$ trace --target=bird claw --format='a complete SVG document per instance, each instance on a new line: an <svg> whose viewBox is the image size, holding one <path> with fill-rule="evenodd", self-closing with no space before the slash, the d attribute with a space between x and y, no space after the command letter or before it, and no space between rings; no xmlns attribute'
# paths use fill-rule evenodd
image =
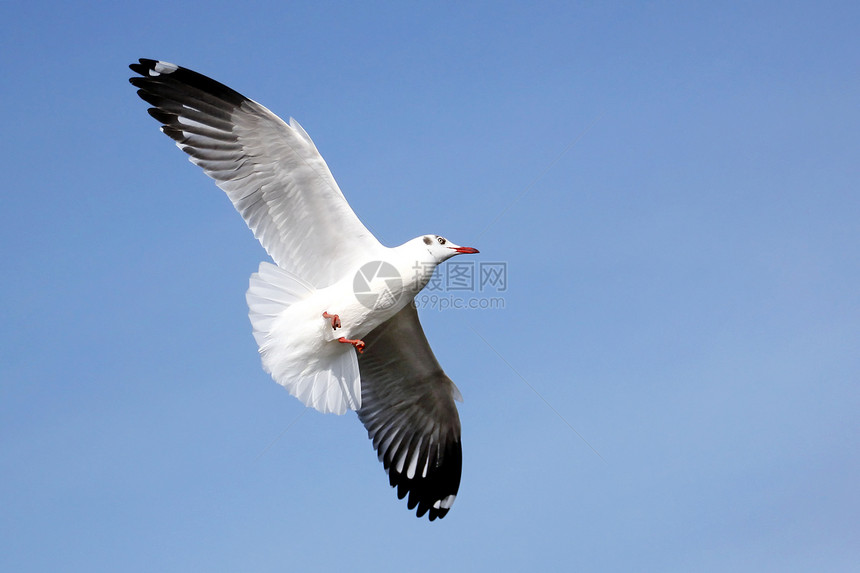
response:
<svg viewBox="0 0 860 573"><path fill-rule="evenodd" d="M364 352L365 344L362 340L356 339L355 340L344 338L346 337L340 337L337 342L344 343L348 343L353 345L360 355Z"/></svg>
<svg viewBox="0 0 860 573"><path fill-rule="evenodd" d="M341 326L341 320L337 314L329 314L328 312L324 311L322 315L324 319L331 319L332 329L335 330Z"/></svg>

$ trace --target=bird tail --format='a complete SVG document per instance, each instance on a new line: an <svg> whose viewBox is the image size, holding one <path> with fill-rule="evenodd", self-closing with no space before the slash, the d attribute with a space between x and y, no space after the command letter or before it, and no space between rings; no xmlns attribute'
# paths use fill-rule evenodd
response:
<svg viewBox="0 0 860 573"><path fill-rule="evenodd" d="M253 329L253 334L258 346L263 347L273 330L274 324L280 314L288 307L314 293L314 287L302 279L272 264L265 262L261 262L257 273L252 274L249 281L249 288L246 294L246 300L249 307L249 316Z"/></svg>
<svg viewBox="0 0 860 573"><path fill-rule="evenodd" d="M257 273L251 275L246 296L254 336L259 348L264 370L272 375L273 379L306 405L325 413L343 414L347 409L358 409L361 405L360 377L355 353L351 346L337 343L326 343L318 348L302 343L301 336L312 337L311 333L305 334L302 328L309 319L322 324L322 318L316 310L307 312L289 312L291 308L299 311L297 304L314 294L316 289L304 280L270 263L262 262Z"/></svg>

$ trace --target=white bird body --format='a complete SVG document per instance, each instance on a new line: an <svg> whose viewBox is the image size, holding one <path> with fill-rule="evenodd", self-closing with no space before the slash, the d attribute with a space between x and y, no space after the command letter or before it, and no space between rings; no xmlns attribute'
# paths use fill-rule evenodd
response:
<svg viewBox="0 0 860 573"><path fill-rule="evenodd" d="M462 460L459 417L454 402L461 394L441 368L424 336L412 299L426 285L438 264L457 254L478 253L475 249L456 245L437 235L423 235L391 249L380 244L353 212L309 135L294 119L285 122L262 105L205 76L170 63L143 59L129 67L142 77L130 78L140 97L152 105L148 112L162 124L162 131L225 192L275 264L263 262L252 276L246 296L252 325L265 371L305 404L322 412L342 413L356 409L400 499L408 495L408 507L433 520L446 516L459 488Z"/></svg>
<svg viewBox="0 0 860 573"><path fill-rule="evenodd" d="M320 290L273 265L262 263L260 272L253 276L247 296L255 338L259 345L264 369L306 405L325 413L341 414L361 407L360 376L353 346L339 342L338 338L361 339L397 314L426 285L439 262L424 242L422 236L394 248L381 247L351 267L340 280ZM340 326L336 329L322 317L324 312L338 316ZM361 299L356 296L356 280L364 280L360 291ZM378 271L386 265L390 272L383 276ZM284 293L297 293L296 297L284 296ZM361 273L366 268L373 274Z"/></svg>
<svg viewBox="0 0 860 573"><path fill-rule="evenodd" d="M430 254L420 237L394 248L382 248L375 254L358 263L336 283L317 292L319 304L329 312L338 314L343 325L342 330L327 332L329 340L336 340L335 332L347 338L362 338L378 326L392 317L406 305L412 302L415 296L427 284L438 263ZM369 306L356 298L355 278L365 266L385 263L395 269L398 280L376 274L367 279L368 291L362 291L367 298L376 298L379 303Z"/></svg>

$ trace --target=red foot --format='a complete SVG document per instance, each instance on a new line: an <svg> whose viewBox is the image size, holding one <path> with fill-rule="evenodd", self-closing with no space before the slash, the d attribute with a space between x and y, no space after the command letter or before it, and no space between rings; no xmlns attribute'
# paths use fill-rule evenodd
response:
<svg viewBox="0 0 860 573"><path fill-rule="evenodd" d="M357 340L348 339L344 337L340 337L337 342L344 343L348 343L353 345L360 354L364 352L365 343L361 340L355 339Z"/></svg>
<svg viewBox="0 0 860 573"><path fill-rule="evenodd" d="M330 314L324 311L322 315L324 319L331 319L332 329L335 330L341 326L341 322L339 316L336 314Z"/></svg>

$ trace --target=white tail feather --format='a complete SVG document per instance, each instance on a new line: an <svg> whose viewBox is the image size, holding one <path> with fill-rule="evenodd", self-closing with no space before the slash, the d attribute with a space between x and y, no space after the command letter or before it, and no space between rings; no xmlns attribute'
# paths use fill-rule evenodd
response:
<svg viewBox="0 0 860 573"><path fill-rule="evenodd" d="M316 291L309 283L274 265L262 262L257 273L251 276L246 296L254 337L258 344L264 370L306 405L325 413L343 414L347 409L359 409L361 402L360 379L355 350L349 345L343 345L327 339L322 335L326 326L319 309L312 304L302 304L313 296Z"/></svg>

